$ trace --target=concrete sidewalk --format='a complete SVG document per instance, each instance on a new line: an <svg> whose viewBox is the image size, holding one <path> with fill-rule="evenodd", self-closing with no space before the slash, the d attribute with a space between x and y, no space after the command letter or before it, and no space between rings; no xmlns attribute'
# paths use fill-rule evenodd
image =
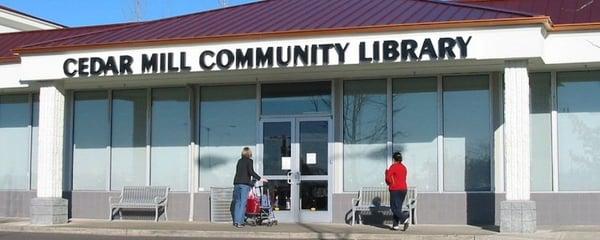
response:
<svg viewBox="0 0 600 240"><path fill-rule="evenodd" d="M256 238L266 239L270 238L283 239L413 239L417 240L438 239L465 239L476 240L511 239L600 239L600 226L577 226L541 227L537 233L525 235L511 234L500 234L495 227L489 228L462 225L458 226L450 225L423 225L411 226L407 232L392 231L384 226L352 226L337 224L280 224L272 227L262 226L248 226L242 229L233 228L230 224L222 224L191 222L175 222L125 221L88 220L72 219L69 224L52 226L32 226L27 219L0 219L0 231L73 234L84 234L114 236L172 237L222 238L220 239L235 238L245 239Z"/></svg>

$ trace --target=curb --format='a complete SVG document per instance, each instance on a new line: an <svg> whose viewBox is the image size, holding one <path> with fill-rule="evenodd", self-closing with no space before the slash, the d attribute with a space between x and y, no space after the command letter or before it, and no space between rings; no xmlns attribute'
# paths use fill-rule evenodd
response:
<svg viewBox="0 0 600 240"><path fill-rule="evenodd" d="M22 225L22 226L5 226L0 225L0 231L11 232L45 233L64 234L98 235L105 236L154 237L179 237L221 239L231 238L256 239L260 238L263 239L396 239L419 240L434 239L471 240L483 240L506 239L507 236L511 239L527 239L522 237L512 238L517 236L481 235L425 235L405 234L401 233L395 234L348 233L342 233L290 232L277 232L225 231L165 230L129 229L99 228L83 228L61 227L33 226Z"/></svg>

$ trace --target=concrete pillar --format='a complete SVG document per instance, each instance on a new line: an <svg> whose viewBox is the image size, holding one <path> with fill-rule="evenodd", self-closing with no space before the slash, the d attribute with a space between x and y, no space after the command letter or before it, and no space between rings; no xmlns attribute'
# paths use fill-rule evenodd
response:
<svg viewBox="0 0 600 240"><path fill-rule="evenodd" d="M32 224L46 225L67 223L68 219L68 201L62 198L63 171L64 117L65 94L60 84L54 83L48 83L40 88L39 116L38 165L37 197L31 200L31 220Z"/></svg>
<svg viewBox="0 0 600 240"><path fill-rule="evenodd" d="M527 65L527 60L506 61L504 75L504 84L505 88L504 93L504 151L506 194L506 201L501 202L500 232L526 233L536 232L536 203L530 200L530 93Z"/></svg>

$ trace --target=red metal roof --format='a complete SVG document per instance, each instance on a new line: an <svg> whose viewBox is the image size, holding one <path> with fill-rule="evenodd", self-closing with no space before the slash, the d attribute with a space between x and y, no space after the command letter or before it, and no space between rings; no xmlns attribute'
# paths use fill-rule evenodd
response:
<svg viewBox="0 0 600 240"><path fill-rule="evenodd" d="M489 7L497 9L502 9L526 12L533 14L544 15L549 16L554 24L566 24L589 23L596 23L600 22L600 0L458 0L454 1L471 5Z"/></svg>
<svg viewBox="0 0 600 240"><path fill-rule="evenodd" d="M268 0L171 18L151 21L114 30L91 34L86 34L76 37L27 46L28 49L44 49L48 48L99 45L107 45L120 43L145 42L179 39L194 39L227 36L243 36L269 33L313 31L376 26L463 21L488 20L531 17L531 14L510 11L434 0L280 0Z"/></svg>
<svg viewBox="0 0 600 240"><path fill-rule="evenodd" d="M119 28L132 24L113 24L111 25L104 25L84 27L47 30L41 30L21 32L17 32L0 34L0 62L11 61L18 61L17 57L13 54L12 49L18 48L26 45L61 39L64 39L88 33L95 33L111 29Z"/></svg>

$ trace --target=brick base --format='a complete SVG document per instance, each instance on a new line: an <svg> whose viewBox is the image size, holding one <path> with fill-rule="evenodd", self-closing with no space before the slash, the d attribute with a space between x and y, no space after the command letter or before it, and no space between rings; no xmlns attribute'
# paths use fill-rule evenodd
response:
<svg viewBox="0 0 600 240"><path fill-rule="evenodd" d="M537 224L536 215L536 205L534 201L501 201L500 218L500 232L507 233L535 233Z"/></svg>
<svg viewBox="0 0 600 240"><path fill-rule="evenodd" d="M31 201L31 223L37 225L43 225L64 224L68 222L68 200L60 198L33 198Z"/></svg>

